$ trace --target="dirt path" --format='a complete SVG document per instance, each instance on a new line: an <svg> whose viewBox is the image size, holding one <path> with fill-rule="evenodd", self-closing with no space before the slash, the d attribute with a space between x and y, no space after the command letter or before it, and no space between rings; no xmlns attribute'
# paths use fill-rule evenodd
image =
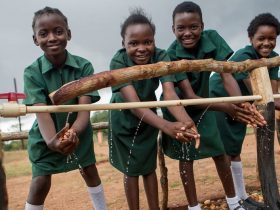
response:
<svg viewBox="0 0 280 210"><path fill-rule="evenodd" d="M70 210L87 210L92 209L89 197L86 190L86 186L81 177L77 171L67 173L55 175L54 174L52 182L52 187L46 201L44 210L61 210L65 209ZM97 165L103 183L107 202L109 210L123 210L127 209L122 180L122 175L107 162L104 162ZM203 160L195 161L195 173L198 196L200 200L205 200L217 196L223 196L223 189L217 175L214 163L211 159L207 159ZM256 181L256 148L254 135L248 135L245 141L242 155L246 187L251 189L257 187L258 185ZM22 177L11 178L7 180L7 184L9 196L9 210L20 210L24 209L24 205L26 198L31 177L27 176ZM168 175L169 183L169 206L178 206L186 204L186 199L182 188L178 171L178 162L170 159L166 157L166 163L169 171ZM142 180L141 181L140 193L141 199L141 209L147 209L146 200ZM108 147L107 145L102 145L95 148L95 152L105 154L106 156ZM276 166L279 176L280 174L280 155L276 152ZM279 147L277 141L275 141L275 150L279 152ZM160 199L161 197L161 189L159 189L160 193Z"/></svg>

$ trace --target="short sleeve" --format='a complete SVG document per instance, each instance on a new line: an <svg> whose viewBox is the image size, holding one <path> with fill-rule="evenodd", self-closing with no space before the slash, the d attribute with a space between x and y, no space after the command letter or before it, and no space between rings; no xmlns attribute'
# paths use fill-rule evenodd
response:
<svg viewBox="0 0 280 210"><path fill-rule="evenodd" d="M215 60L221 61L228 60L233 53L233 51L224 39L217 33L216 34L217 37L215 39L217 49L216 53Z"/></svg>
<svg viewBox="0 0 280 210"><path fill-rule="evenodd" d="M187 80L188 78L187 74L185 72L182 72L175 74L175 78L176 82L179 82L183 80Z"/></svg>
<svg viewBox="0 0 280 210"><path fill-rule="evenodd" d="M82 71L82 75L81 76L82 78L85 77L92 75L94 71L93 67L91 63L87 63L84 67ZM94 91L84 94L85 96L89 96L91 97L91 101L92 103L96 102L100 100L100 96L98 92L99 91Z"/></svg>
<svg viewBox="0 0 280 210"><path fill-rule="evenodd" d="M34 68L30 67L29 67L25 69L24 74L24 92L26 96L26 99L23 100L23 103L27 105L31 105L41 103L47 104L48 100L48 94L45 87L44 81L42 75L42 73L38 70Z"/></svg>
<svg viewBox="0 0 280 210"><path fill-rule="evenodd" d="M276 67L269 69L269 74L270 80L279 80L279 67Z"/></svg>

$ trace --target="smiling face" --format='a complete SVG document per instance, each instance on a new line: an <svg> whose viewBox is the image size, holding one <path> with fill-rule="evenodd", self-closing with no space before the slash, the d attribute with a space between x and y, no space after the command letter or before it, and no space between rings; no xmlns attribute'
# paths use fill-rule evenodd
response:
<svg viewBox="0 0 280 210"><path fill-rule="evenodd" d="M154 37L154 33L149 24L137 24L133 25L129 25L126 29L124 36L123 42L122 43L124 48L125 48L128 55L135 64L140 65L148 64L151 58L154 53L155 49Z"/></svg>
<svg viewBox="0 0 280 210"><path fill-rule="evenodd" d="M177 39L182 45L184 48L189 49L194 49L199 41L203 30L203 24L201 18L198 13L191 12L189 13L186 12L182 13L178 13L174 16L174 20L172 28L175 35Z"/></svg>
<svg viewBox="0 0 280 210"><path fill-rule="evenodd" d="M44 14L37 18L37 19L34 26L34 33L33 37L34 43L42 49L47 57L50 58L57 57L63 55L65 55L65 50L67 43L67 41L69 41L71 37L71 33L62 17L60 15L56 14Z"/></svg>
<svg viewBox="0 0 280 210"><path fill-rule="evenodd" d="M276 28L273 26L266 25L263 25L259 26L255 34L251 37L250 36L250 41L252 45L257 52L260 56L265 58L269 56L273 49L275 48L276 44L277 35Z"/></svg>

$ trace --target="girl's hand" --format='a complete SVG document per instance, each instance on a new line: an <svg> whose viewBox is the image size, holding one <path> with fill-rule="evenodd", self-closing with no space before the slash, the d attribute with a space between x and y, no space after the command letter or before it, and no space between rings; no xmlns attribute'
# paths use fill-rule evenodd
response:
<svg viewBox="0 0 280 210"><path fill-rule="evenodd" d="M173 122L168 122L164 127L163 132L164 132L173 138L183 143L188 142L195 140L196 142L196 148L198 148L200 141L200 135L198 134L193 122L191 123Z"/></svg>
<svg viewBox="0 0 280 210"><path fill-rule="evenodd" d="M230 112L227 113L233 118L233 119L241 122L244 123L252 125L253 127L262 126L266 125L267 124L260 112L256 109L255 105L251 104L247 102L243 102L245 103L235 104L228 104L233 107L232 108Z"/></svg>
<svg viewBox="0 0 280 210"><path fill-rule="evenodd" d="M58 132L48 143L48 147L52 150L60 153L66 155L70 154L74 151L78 144L78 139L75 132L72 131L74 130L69 129L69 125L66 125L63 129Z"/></svg>

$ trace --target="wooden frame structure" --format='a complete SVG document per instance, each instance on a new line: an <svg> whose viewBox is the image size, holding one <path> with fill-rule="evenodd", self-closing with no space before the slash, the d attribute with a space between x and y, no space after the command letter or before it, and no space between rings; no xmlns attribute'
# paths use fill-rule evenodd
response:
<svg viewBox="0 0 280 210"><path fill-rule="evenodd" d="M185 60L170 62L161 62L156 64L152 64L139 66L135 66L110 72L107 71L69 83L62 87L50 96L55 104L59 104L83 94L95 90L127 82L133 80L138 80L161 76L184 71L205 71L228 72L238 72L251 70L250 74L253 92L256 101L257 107L263 114L268 123L268 127L262 128L257 128L257 137L258 165L262 190L266 207L267 210L273 210L280 209L280 201L278 187L276 178L274 158L274 130L275 126L274 121L274 101L267 69L265 66L269 68L280 65L280 56L269 59L249 60L242 62L227 62L215 61L211 59L190 61ZM0 105L0 116L16 116L28 113L26 107L22 105L9 104L7 105ZM0 178L3 177L0 187L0 193L4 192L5 184L5 180L4 171L0 169ZM5 201L0 198L0 210L5 210ZM143 107L158 107L156 105L151 104ZM174 105L185 105L181 102L177 101ZM2 156L0 156L1 169L2 169ZM131 108L141 107L141 103L136 106ZM67 111L64 107L61 111ZM167 103L162 106L171 105ZM48 109L42 112L49 112ZM238 102L239 100L234 101Z"/></svg>

